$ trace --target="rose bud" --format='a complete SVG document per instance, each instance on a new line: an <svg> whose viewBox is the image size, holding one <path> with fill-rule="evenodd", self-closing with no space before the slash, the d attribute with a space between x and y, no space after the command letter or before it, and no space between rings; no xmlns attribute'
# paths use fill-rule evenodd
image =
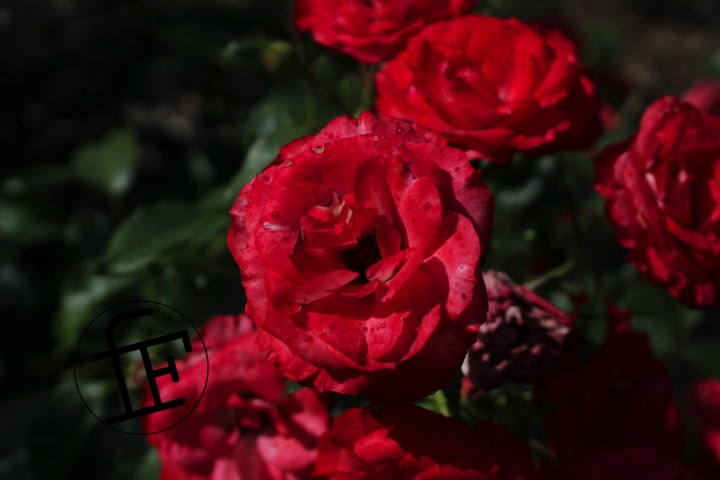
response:
<svg viewBox="0 0 720 480"><path fill-rule="evenodd" d="M720 117L704 113L691 105L669 96L654 102L643 115L639 133L629 140L609 146L597 161L595 188L606 200L606 213L617 233L620 244L629 251L629 261L653 284L666 288L685 305L697 308L707 308L720 305L720 198Z"/></svg>
<svg viewBox="0 0 720 480"><path fill-rule="evenodd" d="M232 224L227 242L239 266L248 300L246 311L259 328L258 347L294 382L344 394L365 394L374 403L403 403L416 400L449 384L458 370L486 315L487 299L481 272L482 260L487 250L492 218L492 198L478 171L474 170L463 152L446 146L444 139L411 122L365 113L358 119L343 117L335 119L318 134L298 140L281 149L278 159L243 188L231 212Z"/></svg>
<svg viewBox="0 0 720 480"><path fill-rule="evenodd" d="M297 0L295 12L295 22L302 31L310 31L319 44L351 56L364 63L377 63L393 57L405 48L408 40L429 24L442 20L450 19L469 12L474 8L477 0L345 0L341 1L329 0Z"/></svg>
<svg viewBox="0 0 720 480"><path fill-rule="evenodd" d="M673 403L671 379L664 365L655 357L647 335L631 330L629 312L611 305L610 309L610 333L602 346L586 359L580 351L572 355L564 355L551 374L538 385L535 391L535 403L554 405L545 418L545 426L550 435L553 447L560 459L582 458L589 452L603 450L621 450L631 448L648 448L665 456L679 458L683 448L683 430L678 407Z"/></svg>
<svg viewBox="0 0 720 480"><path fill-rule="evenodd" d="M388 407L377 413L371 407L350 409L336 419L331 430L321 438L314 478L334 480L349 479L359 480L392 479L424 479L531 480L536 478L527 446L509 436L504 426L481 422L472 427L416 406L401 407Z"/></svg>
<svg viewBox="0 0 720 480"><path fill-rule="evenodd" d="M470 347L463 366L463 396L472 397L477 396L510 380L523 381L531 381L537 373L544 371L559 357L566 337L571 331L573 321L570 316L528 289L515 283L504 272L486 271L483 275L487 290L489 308L486 322L480 326L477 341Z"/></svg>
<svg viewBox="0 0 720 480"><path fill-rule="evenodd" d="M282 396L286 381L278 370L266 362L254 345L256 335L251 321L244 315L223 315L212 318L200 331L208 351L209 371L207 388L192 414L173 427L147 437L149 441L157 450L161 465L161 478L171 480L219 480L233 478L259 478L271 480L298 480L308 478L316 458L317 439L329 428L329 413L317 393L310 389L302 389L290 395ZM178 363L179 376L184 380L175 384L168 375L157 378L162 399L184 398L186 403L194 404L202 393L207 366L202 348L194 348L185 360ZM144 417L143 426L147 432L155 432L174 422L168 419L179 414L178 409L169 409ZM187 382L194 376L198 381Z"/></svg>
<svg viewBox="0 0 720 480"><path fill-rule="evenodd" d="M600 106L593 84L578 61L575 46L557 30L541 29L518 20L472 15L428 27L410 41L406 50L386 64L376 76L377 97L376 106L378 112L412 120L432 128L447 138L451 145L465 150L471 159L484 159L503 164L508 162L516 151L534 156L562 149L586 148L592 146L601 131Z"/></svg>

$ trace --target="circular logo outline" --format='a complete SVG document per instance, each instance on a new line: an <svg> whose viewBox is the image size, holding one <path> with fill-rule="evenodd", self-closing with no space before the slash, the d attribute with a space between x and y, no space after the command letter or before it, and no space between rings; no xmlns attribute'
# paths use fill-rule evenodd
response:
<svg viewBox="0 0 720 480"><path fill-rule="evenodd" d="M79 339L75 352L73 362L73 375L77 392L82 402L90 413L94 417L105 426L122 433L139 436L147 436L162 433L175 427L187 419L195 410L204 396L208 384L210 373L210 363L208 351L204 341L196 325L185 315L173 307L157 301L147 300L129 300L113 305L102 312L93 319L83 331ZM190 324L195 332L196 336L200 341L202 345L205 358L206 370L205 381L201 392L197 400L188 413L175 423L163 429L151 432L132 432L120 429L108 423L100 418L90 407L81 393L78 380L77 369L80 346L85 336L96 321L109 312L123 305L134 304L138 303L148 303L164 307L174 312Z"/></svg>

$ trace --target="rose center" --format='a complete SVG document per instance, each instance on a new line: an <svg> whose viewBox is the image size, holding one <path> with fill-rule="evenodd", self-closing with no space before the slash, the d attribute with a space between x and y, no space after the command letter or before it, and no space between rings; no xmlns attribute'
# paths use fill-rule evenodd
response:
<svg viewBox="0 0 720 480"><path fill-rule="evenodd" d="M344 252L343 256L343 260L348 269L359 273L363 275L359 280L367 282L366 272L368 268L382 259L382 256L376 238L375 232L360 238L356 248Z"/></svg>

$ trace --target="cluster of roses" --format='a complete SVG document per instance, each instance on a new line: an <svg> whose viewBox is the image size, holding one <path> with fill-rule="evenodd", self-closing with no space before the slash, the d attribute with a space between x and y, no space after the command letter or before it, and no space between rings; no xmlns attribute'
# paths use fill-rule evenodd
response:
<svg viewBox="0 0 720 480"><path fill-rule="evenodd" d="M469 14L474 2L466 0L298 0L296 22L301 29L310 30L318 42L367 62L387 61L376 76L378 112L334 119L316 135L299 139L282 148L276 160L243 188L233 208L228 244L241 272L248 301L245 315L214 317L201 331L210 355L209 384L196 412L175 428L149 437L160 453L163 479L383 479L590 480L599 479L706 480L720 477L720 381L698 382L692 392L708 455L695 467L682 466L683 428L667 371L655 357L646 336L632 330L628 312L610 307L610 333L604 344L588 357L586 340L573 327L573 318L501 273L482 270L490 238L494 201L472 159L505 163L518 151L528 156L592 146L601 131L600 99L576 56L574 45L561 32L517 21ZM666 97L649 106L636 137L608 148L597 162L597 191L606 198L608 216L635 266L653 283L667 288L683 303L698 308L720 305L720 117L711 114L720 102L720 86L702 83L682 100ZM553 405L545 419L551 443L537 471L525 444L509 436L503 427L484 422L471 426L410 404L448 385L463 366L462 396L474 398L510 379L533 383L536 405ZM382 407L351 408L332 421L325 392L361 394ZM180 366L182 377L206 367L191 354ZM305 387L286 395L285 377ZM201 384L181 392L185 398L199 398ZM146 429L161 421L170 411L148 417ZM162 389L180 388L167 379Z"/></svg>

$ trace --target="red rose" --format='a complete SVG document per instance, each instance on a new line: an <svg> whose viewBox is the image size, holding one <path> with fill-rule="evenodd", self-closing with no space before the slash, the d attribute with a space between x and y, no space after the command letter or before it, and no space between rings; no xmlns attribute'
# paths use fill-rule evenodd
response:
<svg viewBox="0 0 720 480"><path fill-rule="evenodd" d="M704 446L706 451L720 470L720 380L716 379L706 379L695 383L692 387L691 394L695 414L699 422L700 431Z"/></svg>
<svg viewBox="0 0 720 480"><path fill-rule="evenodd" d="M331 430L321 438L314 476L322 479L341 480L385 479L390 480L419 479L472 480L528 480L536 478L528 449L524 444L508 436L504 427L484 422L469 426L415 406L403 407L388 407L377 413L372 407L350 409L336 419Z"/></svg>
<svg viewBox="0 0 720 480"><path fill-rule="evenodd" d="M597 190L606 200L606 213L617 232L621 245L629 250L629 260L652 283L669 289L672 294L688 306L702 308L720 305L720 184L720 117L703 113L690 105L669 96L653 103L644 114L639 134L628 141L609 146L598 161L595 184Z"/></svg>
<svg viewBox="0 0 720 480"><path fill-rule="evenodd" d="M631 330L629 314L621 309L611 308L611 332L604 344L586 360L580 363L568 361L564 368L559 368L538 388L536 400L540 403L553 403L554 407L544 419L551 437L553 446L561 458L583 457L588 451L647 447L665 455L676 456L682 452L683 435L678 410L672 401L672 383L664 365L656 359L646 335Z"/></svg>
<svg viewBox="0 0 720 480"><path fill-rule="evenodd" d="M345 116L334 120L317 135L298 140L283 148L275 162L243 188L231 212L233 218L228 244L240 267L248 301L246 310L259 329L258 345L288 378L303 384L313 384L320 390L351 394L364 393L375 403L400 403L416 400L448 384L461 366L465 353L486 315L487 303L480 262L487 250L492 214L492 199L488 189L462 152L445 146L443 139L412 123L366 113L357 120Z"/></svg>
<svg viewBox="0 0 720 480"><path fill-rule="evenodd" d="M315 462L317 440L329 427L329 414L315 391L306 388L282 398L286 382L278 370L266 363L254 345L256 335L249 319L245 315L233 316L216 316L200 329L208 351L210 369L207 387L197 407L190 416L176 426L147 438L157 449L162 466L161 478L165 480L217 480L249 478L261 480L290 480L307 478ZM203 387L206 366L202 349L194 349L178 367L180 379L198 378L196 382L173 383L168 376L159 377L158 382L162 399L185 398L188 404L194 404ZM167 419L180 414L176 408L143 417L145 431L156 431L172 422Z"/></svg>
<svg viewBox="0 0 720 480"><path fill-rule="evenodd" d="M643 448L630 448L621 450L609 451L593 451L579 459L575 459L557 468L544 466L539 476L544 480L691 480L683 466L674 458L661 455L651 449Z"/></svg>
<svg viewBox="0 0 720 480"><path fill-rule="evenodd" d="M469 350L463 366L463 392L465 396L477 396L509 380L528 381L551 365L560 355L566 336L571 332L572 318L567 314L530 290L515 283L504 273L486 270L483 274L487 290L489 307L486 322L480 327L477 340Z"/></svg>
<svg viewBox="0 0 720 480"><path fill-rule="evenodd" d="M393 57L403 49L410 38L429 24L442 20L449 19L470 12L476 4L476 0L336 0L298 0L296 4L295 19L297 26L304 31L311 31L317 42L367 63L376 63Z"/></svg>
<svg viewBox="0 0 720 480"><path fill-rule="evenodd" d="M574 45L557 30L539 30L516 19L502 19L484 16L468 16L429 27L411 40L406 50L387 64L376 76L378 97L375 108L382 113L411 119L434 129L447 138L450 144L466 150L470 157L506 163L515 152L536 155L560 149L590 147L601 130L599 103L593 85L578 62Z"/></svg>
<svg viewBox="0 0 720 480"><path fill-rule="evenodd" d="M691 104L697 108L705 112L715 114L720 114L720 82L707 78L702 78L695 83L690 89L683 94L682 99L683 101Z"/></svg>

